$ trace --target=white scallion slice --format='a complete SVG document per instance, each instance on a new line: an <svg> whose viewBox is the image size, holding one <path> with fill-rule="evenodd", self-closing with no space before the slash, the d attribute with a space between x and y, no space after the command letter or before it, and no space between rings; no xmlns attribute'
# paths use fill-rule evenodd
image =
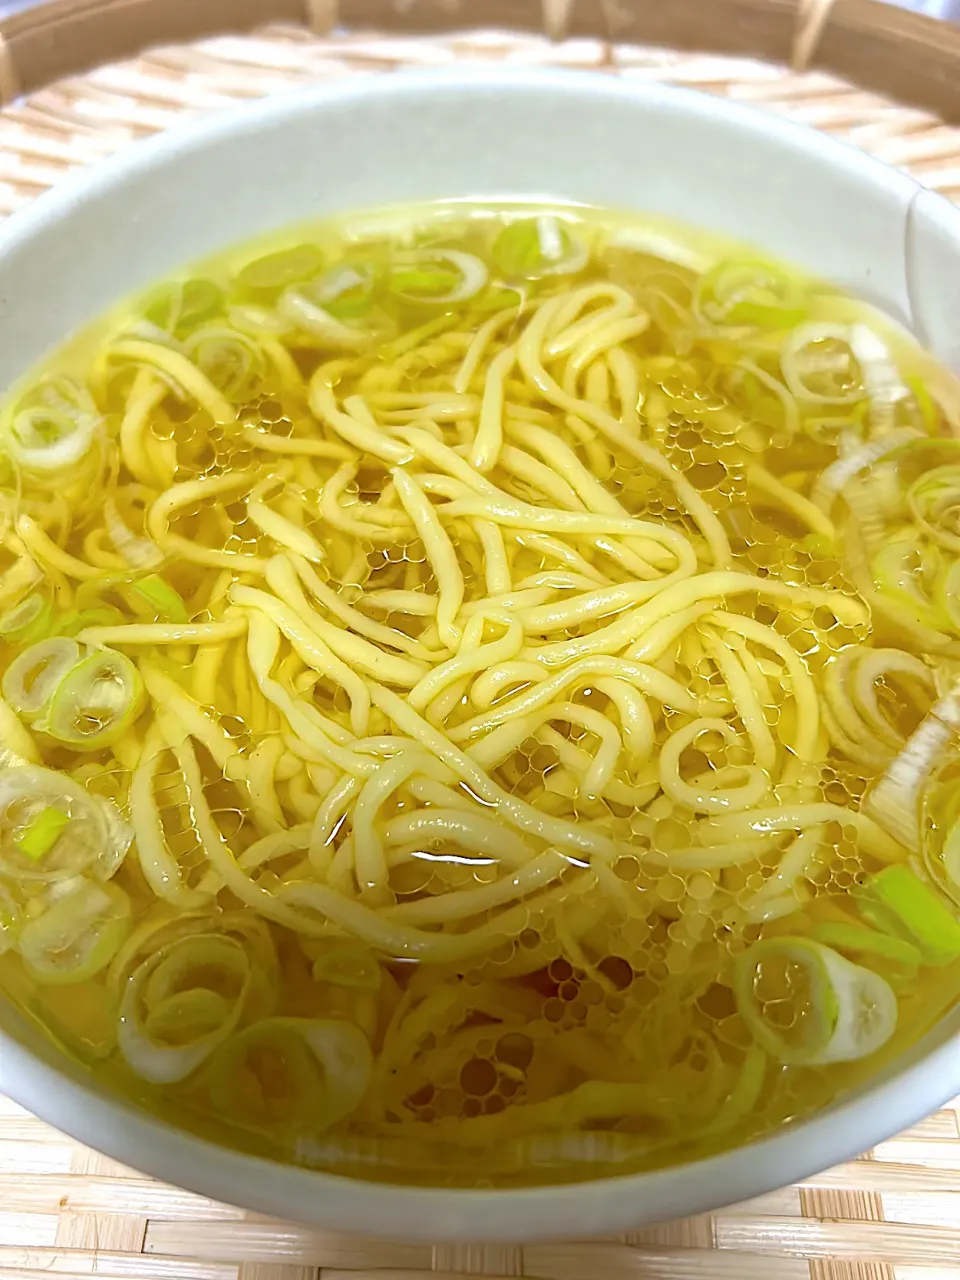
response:
<svg viewBox="0 0 960 1280"><path fill-rule="evenodd" d="M784 380L797 399L809 403L829 405L848 405L863 399L867 392L865 376L854 350L854 327L826 322L800 324L785 339L780 356L780 362Z"/></svg>
<svg viewBox="0 0 960 1280"><path fill-rule="evenodd" d="M811 500L828 514L836 498L853 478L872 467L882 459L896 452L903 446L921 437L914 428L902 428L866 444L845 456L839 458L824 469L818 478L811 493Z"/></svg>
<svg viewBox="0 0 960 1280"><path fill-rule="evenodd" d="M589 259L589 246L572 234L564 223L553 215L544 214L509 222L498 234L491 251L495 266L509 279L536 279L547 276L577 273L585 267Z"/></svg>
<svg viewBox="0 0 960 1280"><path fill-rule="evenodd" d="M324 253L317 245L307 242L268 254L245 264L237 273L236 280L240 286L258 291L267 290L278 290L314 276L322 269L324 262Z"/></svg>
<svg viewBox="0 0 960 1280"><path fill-rule="evenodd" d="M921 853L921 806L928 783L960 729L960 688L948 690L934 705L865 797L863 811L874 819L912 853ZM956 891L960 893L960 865L958 865ZM934 879L940 881L943 877L935 874Z"/></svg>
<svg viewBox="0 0 960 1280"><path fill-rule="evenodd" d="M235 1031L243 1015L253 979L250 958L239 940L222 934L204 933L183 937L147 958L128 979L121 1002L118 1042L121 1053L133 1071L143 1079L156 1084L173 1083L188 1077Z"/></svg>
<svg viewBox="0 0 960 1280"><path fill-rule="evenodd" d="M241 404L254 398L264 381L266 374L266 366L262 350L254 338L227 325L204 326L196 331L183 343L183 352L198 367L208 380L234 404Z"/></svg>
<svg viewBox="0 0 960 1280"><path fill-rule="evenodd" d="M85 388L64 377L54 377L41 383L0 415L0 448L26 471L36 474L50 474L76 465L89 451L101 422L101 417L92 398Z"/></svg>
<svg viewBox="0 0 960 1280"><path fill-rule="evenodd" d="M38 592L33 592L18 604L9 609L0 616L0 636L16 644L30 643L43 638L52 630L54 611L51 602Z"/></svg>
<svg viewBox="0 0 960 1280"><path fill-rule="evenodd" d="M322 1132L353 1112L363 1099L372 1074L373 1056L367 1039L355 1024L337 1020L276 1017L262 1020L239 1033L219 1050L209 1066L210 1089L219 1113L239 1117L240 1123L250 1128L285 1129L292 1134ZM260 1073L265 1062L273 1066L269 1082ZM282 1071L282 1088L277 1088L275 1072Z"/></svg>
<svg viewBox="0 0 960 1280"><path fill-rule="evenodd" d="M127 731L142 710L144 699L143 682L135 665L125 654L104 649L81 661L59 682L50 699L44 716L37 726L52 737L78 750L98 750L113 743Z"/></svg>
<svg viewBox="0 0 960 1280"><path fill-rule="evenodd" d="M162 561L163 557L157 544L151 539L139 536L133 533L123 520L118 511L114 501L111 496L104 504L104 522L110 538L119 554L132 566L139 568L155 567Z"/></svg>
<svg viewBox="0 0 960 1280"><path fill-rule="evenodd" d="M776 1059L787 1064L819 1065L859 1060L875 1052L888 1041L896 1029L898 1010L896 995L881 975L851 962L827 946L804 938L780 937L758 941L735 959L734 980L738 1009L758 1045Z"/></svg>
<svg viewBox="0 0 960 1280"><path fill-rule="evenodd" d="M39 714L65 678L80 662L80 648L76 641L59 635L36 643L17 656L7 669L2 678L3 697L17 712L29 718Z"/></svg>
<svg viewBox="0 0 960 1280"><path fill-rule="evenodd" d="M105 969L127 936L132 926L131 905L126 895L113 883L101 885L82 878L63 895L59 897L38 917L27 920L21 927L18 948L27 970L38 982L48 985L64 985L86 981Z"/></svg>
<svg viewBox="0 0 960 1280"><path fill-rule="evenodd" d="M459 250L432 248L399 252L392 257L387 275L387 285L393 296L407 303L418 305L444 305L463 302L477 295L487 282L488 274L485 264L476 256Z"/></svg>
<svg viewBox="0 0 960 1280"><path fill-rule="evenodd" d="M110 879L116 872L131 842L132 832L113 805L101 797L92 796L82 785L69 776L47 768L24 764L0 769L0 875L15 885L29 881L52 882L87 873L102 882ZM50 808L70 819L65 823L60 821L56 838L39 858L23 850L22 843Z"/></svg>
<svg viewBox="0 0 960 1280"><path fill-rule="evenodd" d="M361 351L370 345L373 337L363 329L351 327L324 308L302 289L292 287L285 290L279 300L277 309L280 317L292 326L309 335L331 349L349 351Z"/></svg>
<svg viewBox="0 0 960 1280"><path fill-rule="evenodd" d="M355 319L366 314L371 308L377 281L377 271L370 262L340 263L312 284L311 292L321 306L338 319Z"/></svg>

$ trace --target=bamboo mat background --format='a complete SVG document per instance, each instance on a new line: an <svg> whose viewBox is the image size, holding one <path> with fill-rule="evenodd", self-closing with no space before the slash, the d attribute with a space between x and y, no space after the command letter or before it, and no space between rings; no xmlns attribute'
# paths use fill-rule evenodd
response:
<svg viewBox="0 0 960 1280"><path fill-rule="evenodd" d="M860 1159L748 1204L644 1230L616 1240L516 1247L406 1245L344 1236L277 1222L154 1182L80 1146L0 1096L0 1280L35 1280L43 1274L69 1280L95 1276L100 1280L454 1280L523 1276L554 1280L953 1280L960 1277L960 1100ZM252 36L222 37L186 47L164 49L48 87L0 112L0 217L21 207L68 172L189 117L302 84L412 66L443 66L462 59L573 67L639 79L684 84L773 110L851 141L960 201L960 129L820 73L800 74L750 60L676 53L583 40L552 44L544 38L494 32L431 38L340 34L325 39L293 28L272 28Z"/></svg>

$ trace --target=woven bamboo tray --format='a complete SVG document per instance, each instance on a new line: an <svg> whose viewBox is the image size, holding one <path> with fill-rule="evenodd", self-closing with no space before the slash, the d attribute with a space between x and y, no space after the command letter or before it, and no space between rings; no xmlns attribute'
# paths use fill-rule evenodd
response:
<svg viewBox="0 0 960 1280"><path fill-rule="evenodd" d="M960 129L943 122L960 118L960 31L865 0L497 0L488 2L486 18L533 28L532 13L552 36L463 29L433 36L418 28L468 26L474 0L397 0L383 11L367 0L246 0L59 0L36 11L0 21L0 99L11 102L0 114L0 217L21 207L69 172L188 117L302 84L410 67L473 60L571 67L692 86L785 114L850 141L960 201ZM523 1276L560 1280L937 1280L960 1277L960 1101L857 1160L745 1205L648 1229L615 1240L518 1247L405 1245L346 1237L270 1220L152 1181L74 1143L0 1096L0 1280L95 1277L105 1280L444 1280ZM160 49L48 84L49 78L128 54L158 38L184 39L218 29L249 27L264 18L307 19L314 29L282 25ZM625 34L670 43L759 52L782 63L613 42ZM791 71L781 64L792 57L796 65L820 65L926 105L911 107L857 87L827 70ZM327 33L352 4L359 28L375 13L390 34ZM590 21L577 19L578 5L593 12Z"/></svg>

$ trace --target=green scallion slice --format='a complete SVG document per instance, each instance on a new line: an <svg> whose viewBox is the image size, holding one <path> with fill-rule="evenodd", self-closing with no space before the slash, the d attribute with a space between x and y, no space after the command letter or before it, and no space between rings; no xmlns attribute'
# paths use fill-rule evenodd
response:
<svg viewBox="0 0 960 1280"><path fill-rule="evenodd" d="M155 610L161 620L179 623L187 623L189 616L184 601L177 591L158 575L150 575L132 584L131 589Z"/></svg>
<svg viewBox="0 0 960 1280"><path fill-rule="evenodd" d="M322 270L324 263L324 255L317 245L304 243L299 245L263 256L248 263L237 273L236 281L242 287L258 291L274 290L278 291L297 283L311 278Z"/></svg>
<svg viewBox="0 0 960 1280"><path fill-rule="evenodd" d="M39 861L53 848L62 832L71 820L69 815L57 807L49 806L42 810L16 838L16 846L22 854L34 861Z"/></svg>
<svg viewBox="0 0 960 1280"><path fill-rule="evenodd" d="M941 897L906 866L896 864L887 867L869 880L856 895L860 913L877 928L893 936L905 936L919 948L925 962L935 965L946 965L960 957L960 922Z"/></svg>

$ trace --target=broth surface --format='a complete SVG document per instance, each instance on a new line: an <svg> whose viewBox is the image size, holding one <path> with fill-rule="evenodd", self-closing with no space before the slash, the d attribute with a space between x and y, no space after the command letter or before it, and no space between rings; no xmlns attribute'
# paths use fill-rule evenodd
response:
<svg viewBox="0 0 960 1280"><path fill-rule="evenodd" d="M830 1103L920 1037L960 993L960 698L960 397L955 380L882 315L791 269L697 232L597 210L461 203L397 210L313 226L226 254L155 288L68 345L9 394L0 411L0 989L96 1076L171 1121L263 1155L371 1178L469 1186L570 1180L669 1164L747 1141Z"/></svg>

